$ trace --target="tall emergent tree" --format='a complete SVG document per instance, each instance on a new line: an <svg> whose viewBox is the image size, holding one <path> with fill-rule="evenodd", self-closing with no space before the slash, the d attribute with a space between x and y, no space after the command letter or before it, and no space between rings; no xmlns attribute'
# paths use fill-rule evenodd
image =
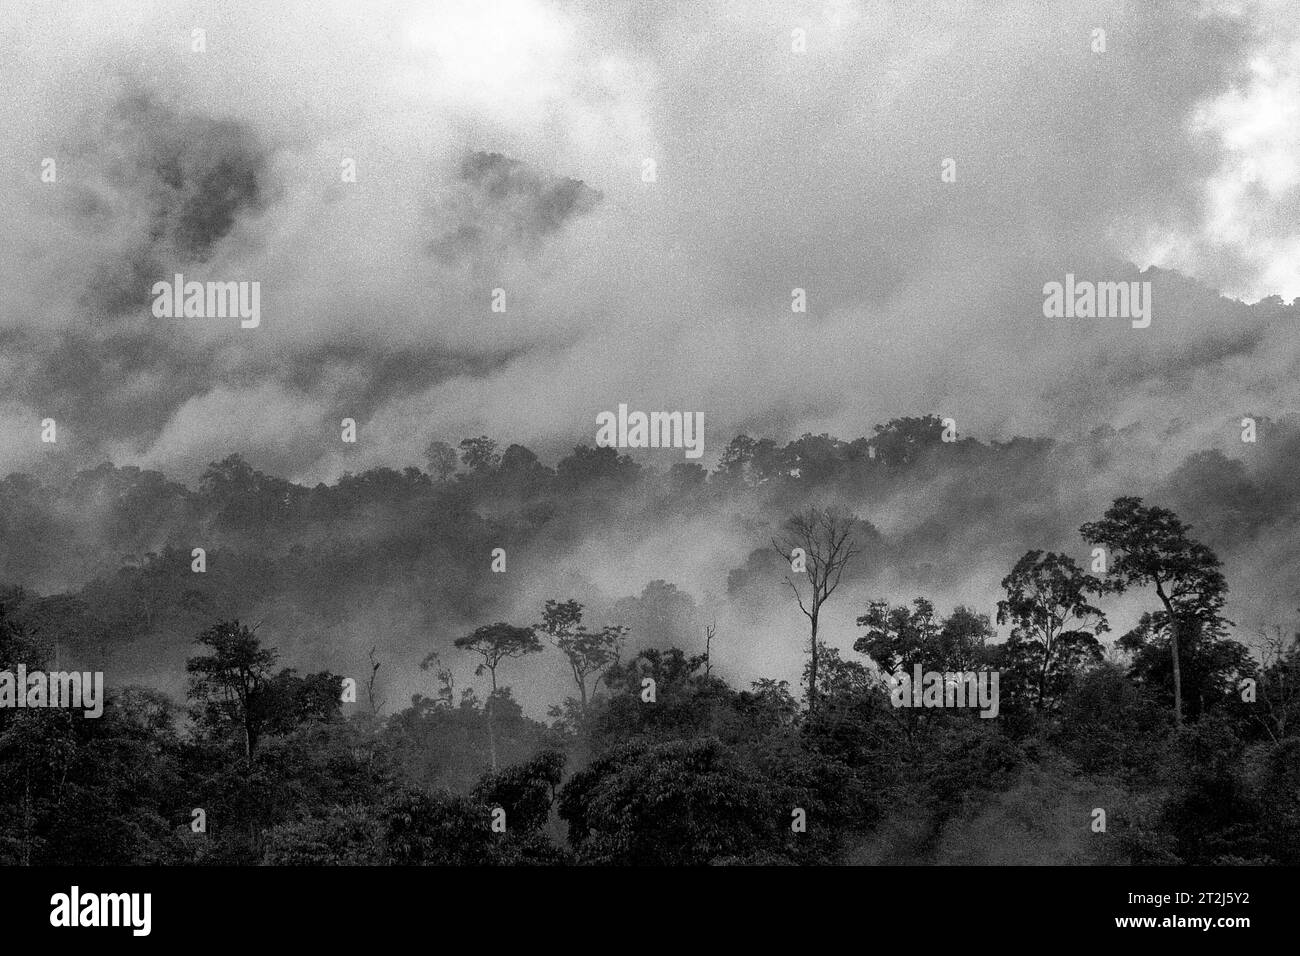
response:
<svg viewBox="0 0 1300 956"><path fill-rule="evenodd" d="M242 731L246 760L251 763L264 723L263 707L258 706L257 696L269 682L277 654L273 649L263 648L253 630L236 620L218 622L201 633L195 642L212 651L189 659L185 665L190 677L189 697L201 707L201 717L216 725L226 724L236 726Z"/></svg>
<svg viewBox="0 0 1300 956"><path fill-rule="evenodd" d="M494 701L498 693L497 669L504 660L519 657L542 650L542 645L533 627L518 627L502 622L481 626L473 632L454 641L455 648L476 652L484 661L475 668L476 675L481 675L485 670L489 671L492 690L487 702L487 719L493 771L497 770L497 754L492 714Z"/></svg>
<svg viewBox="0 0 1300 956"><path fill-rule="evenodd" d="M552 644L565 655L580 693L580 700L583 713L588 709L588 679L592 677L591 692L595 691L604 670L617 661L623 637L627 628L611 625L596 631L589 631L582 623L583 605L572 599L561 603L552 599L547 601L543 613L543 621L536 627L548 635Z"/></svg>
<svg viewBox="0 0 1300 956"><path fill-rule="evenodd" d="M1227 623L1221 615L1227 589L1218 558L1210 548L1190 537L1190 529L1169 509L1143 505L1140 497L1117 497L1100 521L1084 524L1079 531L1088 542L1108 549L1110 560L1104 590L1120 593L1133 586L1153 585L1163 609L1143 619L1143 632L1152 635L1167 634L1172 668L1175 722L1181 725L1183 713L1183 679L1181 657L1184 643L1205 636L1217 636Z"/></svg>
<svg viewBox="0 0 1300 956"><path fill-rule="evenodd" d="M806 574L806 584L801 588L789 575L784 580L794 593L800 609L810 622L810 662L808 674L808 699L810 716L816 712L818 657L818 631L821 608L838 587L845 567L861 550L855 546L854 530L859 521L856 515L845 513L835 508L811 508L787 520L784 536L772 541L773 547L790 565L794 575Z"/></svg>
<svg viewBox="0 0 1300 956"><path fill-rule="evenodd" d="M1102 592L1103 586L1099 579L1082 571L1070 556L1031 549L1024 554L1001 583L1008 597L998 602L997 622L1012 625L1012 633L1005 646L1005 653L1014 670L1028 670L1038 708L1042 709L1046 700L1064 691L1066 680L1083 664L1100 662L1103 650L1096 636L1109 629L1104 612L1089 603L1088 594Z"/></svg>

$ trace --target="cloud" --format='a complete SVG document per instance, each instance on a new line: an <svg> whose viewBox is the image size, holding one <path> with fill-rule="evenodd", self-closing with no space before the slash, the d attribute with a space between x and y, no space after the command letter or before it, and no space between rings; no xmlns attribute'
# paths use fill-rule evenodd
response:
<svg viewBox="0 0 1300 956"><path fill-rule="evenodd" d="M601 193L574 179L549 175L527 164L496 153L473 151L462 160L458 178L465 188L456 195L454 204L440 211L440 219L450 219L445 233L434 245L433 252L441 261L452 262L467 256L484 256L502 251L503 247L516 243L530 250L543 238L557 231L566 221L590 212L601 201Z"/></svg>
<svg viewBox="0 0 1300 956"><path fill-rule="evenodd" d="M295 14L247 1L210 7L134 0L121 11L22 1L3 30L16 55L0 69L14 100L1 113L27 177L0 186L14 229L0 241L0 319L26 371L0 382L0 401L35 409L57 406L80 439L69 455L86 464L108 454L188 473L224 439L264 466L310 480L373 465L415 462L430 438L485 432L550 454L592 437L594 414L620 403L704 412L710 458L734 431L859 433L863 423L930 410L955 414L967 434L1084 433L1099 423L1200 416L1206 429L1222 407L1292 402L1292 388L1269 391L1297 360L1285 310L1236 306L1211 290L1285 291L1293 192L1285 125L1266 118L1292 81L1293 24L1269 4L967 3L703 3L649 17L599 4L378 2L360 11L332 0ZM1041 286L1067 274L1155 282L1157 312L1150 330L1043 319ZM182 267L188 277L261 281L264 327L151 317L148 285ZM1215 186L1244 151L1261 158L1261 185L1228 198L1250 210L1248 231L1233 235ZM362 423L360 446L344 458L330 436L342 416ZM1173 264L1211 283L1205 289L1136 266ZM58 184L39 182L39 158L59 159ZM791 289L805 289L810 311L791 313ZM490 311L492 289L507 290L507 313ZM222 414L243 415L243 430L215 427ZM206 53L190 50L192 29L205 29ZM806 30L807 53L790 49L793 29ZM1092 52L1093 30L1106 30L1106 53ZM946 158L956 161L956 183L939 178ZM356 183L339 177L346 160L356 163Z"/></svg>

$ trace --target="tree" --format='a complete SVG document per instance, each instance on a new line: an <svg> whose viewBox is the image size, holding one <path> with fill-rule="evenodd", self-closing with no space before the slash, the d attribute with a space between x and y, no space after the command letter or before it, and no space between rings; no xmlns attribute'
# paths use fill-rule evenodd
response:
<svg viewBox="0 0 1300 956"><path fill-rule="evenodd" d="M262 728L263 717L255 703L255 697L267 682L277 655L274 650L263 648L254 631L236 620L218 622L199 635L195 642L213 651L189 659L185 665L190 677L189 697L201 704L203 716L210 722L218 724L228 723L239 727L243 735L246 760L251 763Z"/></svg>
<svg viewBox="0 0 1300 956"><path fill-rule="evenodd" d="M498 470L502 476L507 476L524 491L539 481L554 473L541 463L536 453L524 446L517 444L510 444L499 459Z"/></svg>
<svg viewBox="0 0 1300 956"><path fill-rule="evenodd" d="M968 670L984 662L987 642L993 633L988 617L958 605L947 619L940 621L931 602L920 596L913 600L911 609L904 605L895 607L879 600L870 603L866 614L857 619L858 625L867 628L867 633L854 641L853 650L868 655L885 673L910 672L919 664L923 670L948 671Z"/></svg>
<svg viewBox="0 0 1300 956"><path fill-rule="evenodd" d="M843 659L838 648L822 643L819 649L819 664L818 689L823 705L823 717L833 707L836 699L850 696L868 690L873 684L873 678L868 668L861 662ZM810 663L805 665L804 681L810 680Z"/></svg>
<svg viewBox="0 0 1300 956"><path fill-rule="evenodd" d="M535 627L550 636L551 643L565 655L580 693L581 710L586 713L588 706L587 678L594 677L592 692L598 685L601 673L617 660L625 628L618 626L607 626L595 633L582 626L582 605L572 599L562 603L552 600L546 602L542 622Z"/></svg>
<svg viewBox="0 0 1300 956"><path fill-rule="evenodd" d="M572 490L578 490L588 485L603 481L616 485L629 485L635 483L641 475L641 466L627 455L619 455L617 449L609 446L592 447L578 444L572 454L560 460L555 467L560 486Z"/></svg>
<svg viewBox="0 0 1300 956"><path fill-rule="evenodd" d="M1257 677L1257 668L1248 648L1238 642L1224 637L1222 628L1194 616L1188 616L1179 620L1177 628L1184 716L1198 717L1215 704L1229 699L1245 677ZM1129 677L1140 683L1163 690L1171 688L1173 681L1172 660L1167 638L1162 637L1171 630L1164 625L1165 612L1144 613L1136 626L1118 640L1117 646L1131 655Z"/></svg>
<svg viewBox="0 0 1300 956"><path fill-rule="evenodd" d="M921 418L909 417L894 419L884 425L875 425L875 435L869 442L870 447L875 448L877 460L890 467L904 467L915 463L930 449L941 446L944 430L943 420L933 415L927 415Z"/></svg>
<svg viewBox="0 0 1300 956"><path fill-rule="evenodd" d="M263 735L286 734L304 724L315 722L331 722L341 719L342 678L327 671L299 677L292 668L287 668L261 683L251 696L250 706Z"/></svg>
<svg viewBox="0 0 1300 956"><path fill-rule="evenodd" d="M752 459L756 443L754 439L744 433L736 436L725 446L715 469L715 475L732 479L738 482L744 479L746 467Z"/></svg>
<svg viewBox="0 0 1300 956"><path fill-rule="evenodd" d="M704 655L689 655L677 646L664 649L645 648L626 661L611 664L602 679L612 693L605 706L595 711L596 718L591 733L597 753L630 739L667 741L689 738L713 732L717 708L731 691L717 678L704 677ZM647 678L653 681L656 696L654 706L646 706L642 698Z"/></svg>
<svg viewBox="0 0 1300 956"><path fill-rule="evenodd" d="M496 674L497 667L506 659L519 658L526 654L541 651L542 647L533 627L516 627L502 621L493 624L481 626L469 635L456 639L453 645L459 649L471 651L483 657L483 663L476 667L475 674L481 676L485 669L490 673L492 693L496 693L498 688Z"/></svg>
<svg viewBox="0 0 1300 956"><path fill-rule="evenodd" d="M963 605L957 605L944 621L938 632L935 651L942 670L967 670L988 664L988 643L994 635L993 627L988 615L979 613Z"/></svg>
<svg viewBox="0 0 1300 956"><path fill-rule="evenodd" d="M34 669L39 668L44 661L45 655L38 642L31 637L27 628L15 620L4 601L0 601L0 669L11 669L20 664L24 664ZM22 592L18 591L17 600L21 602Z"/></svg>
<svg viewBox="0 0 1300 956"><path fill-rule="evenodd" d="M370 672L367 682L367 690L372 716L377 717L384 703L383 699L376 701L376 694L375 685L378 672L382 666L376 655L376 647L372 646L368 656L368 661L370 665Z"/></svg>
<svg viewBox="0 0 1300 956"><path fill-rule="evenodd" d="M1287 737L1289 728L1300 715L1300 634L1286 634L1280 626L1275 625L1260 632L1260 655L1261 663L1258 693L1262 715L1252 710L1255 719L1275 743Z"/></svg>
<svg viewBox="0 0 1300 956"><path fill-rule="evenodd" d="M1083 572L1070 556L1032 549L1024 554L1001 583L1008 597L998 602L998 624L1011 624L1013 629L1005 649L1008 659L1025 661L1030 665L1037 706L1042 708L1047 697L1059 694L1070 674L1085 662L1098 663L1102 656L1102 649L1096 635L1109 630L1104 613L1088 602L1087 593L1100 593L1103 585L1098 579Z"/></svg>
<svg viewBox="0 0 1300 956"><path fill-rule="evenodd" d="M917 664L923 665L923 669L935 669L941 662L934 660L930 654L939 631L939 622L932 602L922 597L914 599L910 610L906 605L894 606L883 600L871 601L866 614L857 618L857 625L867 628L867 633L857 638L853 645L853 649L870 657L883 672L890 673L901 671L910 673Z"/></svg>
<svg viewBox="0 0 1300 956"><path fill-rule="evenodd" d="M478 475L490 474L500 463L502 457L496 453L497 442L485 436L463 439L459 444L461 451L461 459L465 466Z"/></svg>
<svg viewBox="0 0 1300 956"><path fill-rule="evenodd" d="M662 579L657 579L647 583L639 596L629 596L618 599L610 610L610 618L636 634L641 641L661 645L685 644L692 639L700 623L700 613L695 601L689 593Z"/></svg>
<svg viewBox="0 0 1300 956"><path fill-rule="evenodd" d="M438 696L434 699L438 705L449 708L455 707L455 678L451 667L443 664L437 652L431 652L420 662L420 669L425 670L434 669L439 681ZM472 693L472 689L468 689L465 693Z"/></svg>
<svg viewBox="0 0 1300 956"><path fill-rule="evenodd" d="M238 454L228 456L219 463L211 463L199 480L199 497L205 509L212 513L215 525L221 528L241 532L260 531L281 521L290 514L294 501L302 497L306 489L280 478L270 476L256 470Z"/></svg>
<svg viewBox="0 0 1300 956"><path fill-rule="evenodd" d="M546 825L552 806L556 800L566 758L562 752L545 749L524 763L485 775L474 788L471 797L485 807L500 807L506 811L510 831L538 832Z"/></svg>
<svg viewBox="0 0 1300 956"><path fill-rule="evenodd" d="M493 716L493 706L498 690L496 671L503 660L522 657L526 654L542 651L542 645L533 627L516 627L501 621L493 624L480 626L473 633L454 640L454 646L463 650L469 650L481 656L484 661L475 668L476 675L481 675L485 669L489 672L492 690L487 703L487 719L493 771L497 770L497 757Z"/></svg>
<svg viewBox="0 0 1300 956"><path fill-rule="evenodd" d="M489 809L478 804L471 798L444 790L431 792L424 788L407 787L395 794L383 809L383 856L386 861L399 866L424 865L482 865L490 861L492 835L485 823Z"/></svg>
<svg viewBox="0 0 1300 956"><path fill-rule="evenodd" d="M716 622L705 626L705 650L704 657L705 677L711 676L711 646L716 633Z"/></svg>
<svg viewBox="0 0 1300 956"><path fill-rule="evenodd" d="M848 447L844 442L825 433L816 436L806 433L799 438L788 443L780 452L781 469L784 474L796 474L803 484L822 482L834 478L844 465L848 452ZM760 462L759 447L755 447L755 466Z"/></svg>
<svg viewBox="0 0 1300 956"><path fill-rule="evenodd" d="M458 464L458 456L456 450L447 442L436 440L430 443L425 451L425 456L428 462L428 471L438 477L439 481L445 481L456 471Z"/></svg>
<svg viewBox="0 0 1300 956"><path fill-rule="evenodd" d="M836 509L810 508L805 512L788 519L784 538L780 541L773 539L773 547L785 560L791 561L796 548L802 550L807 581L803 592L788 575L784 580L794 593L800 609L810 622L810 662L808 684L809 713L814 715L816 707L818 655L818 630L821 608L838 587L845 567L859 552L853 534L859 519L855 515L843 513Z"/></svg>
<svg viewBox="0 0 1300 956"><path fill-rule="evenodd" d="M716 476L734 486L748 485L756 486L781 474L780 453L772 439L756 440L742 433L732 439L723 450L715 471Z"/></svg>
<svg viewBox="0 0 1300 956"><path fill-rule="evenodd" d="M678 740L650 746L640 743L627 743L601 756L571 777L560 792L559 815L566 821L580 861L600 865L705 865L725 859L780 854L793 839L780 829L786 802L777 782L738 761L715 737L701 740Z"/></svg>
<svg viewBox="0 0 1300 956"><path fill-rule="evenodd" d="M1105 547L1111 558L1105 590L1121 593L1133 586L1153 585L1164 609L1148 619L1147 635L1167 634L1171 658L1175 722L1181 725L1183 712L1181 645L1194 635L1217 636L1227 622L1220 615L1227 589L1218 558L1210 548L1190 538L1190 530L1171 510L1143 505L1140 497L1117 497L1100 521L1084 524L1079 531L1088 542Z"/></svg>

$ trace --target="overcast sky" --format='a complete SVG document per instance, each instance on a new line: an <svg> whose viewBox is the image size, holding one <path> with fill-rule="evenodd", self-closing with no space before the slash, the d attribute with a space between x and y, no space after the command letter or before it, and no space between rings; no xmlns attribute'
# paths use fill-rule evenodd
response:
<svg viewBox="0 0 1300 956"><path fill-rule="evenodd" d="M1243 412L1280 415L1296 407L1294 309L1225 302L1300 297L1300 22L1290 2L1245 2L610 3L487 2L8 2L0 26L0 209L0 474L39 466L52 452L38 441L41 418L59 421L59 453L84 466L106 458L191 478L209 461L238 450L266 470L312 482L378 464L418 464L428 440L483 433L528 445L550 460L595 433L595 413L618 407L704 412L707 464L739 429L786 438L808 430L854 437L897 414L951 414L969 436L1072 435L1103 423L1177 420L1193 445L1229 433ZM1044 319L1042 285L1065 278L1133 279L1148 266L1180 271L1200 285L1156 275L1152 326L1135 330L1123 319ZM242 330L236 320L154 318L148 288L179 271L188 278L261 282L262 327ZM338 442L341 417L361 423L356 447ZM794 287L807 290L808 313L790 312ZM490 311L492 289L506 290L506 314ZM43 159L56 160L57 182L41 182ZM940 181L944 158L956 160L956 182ZM792 30L806 30L806 53L792 51ZM349 158L358 181L340 181Z"/></svg>

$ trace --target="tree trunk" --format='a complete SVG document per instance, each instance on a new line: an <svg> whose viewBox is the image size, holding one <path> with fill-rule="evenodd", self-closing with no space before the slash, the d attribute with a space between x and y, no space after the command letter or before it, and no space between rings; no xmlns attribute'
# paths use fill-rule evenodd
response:
<svg viewBox="0 0 1300 956"><path fill-rule="evenodd" d="M31 866L30 851L30 836L32 829L32 808L30 778L30 754L25 754L24 779L23 822L23 837L21 853L21 866Z"/></svg>
<svg viewBox="0 0 1300 956"><path fill-rule="evenodd" d="M496 772L498 768L498 760L493 721L493 706L497 690L495 675L495 669L491 669L491 675L492 691L489 697L486 708L486 714L489 736L491 763L492 772Z"/></svg>
<svg viewBox="0 0 1300 956"><path fill-rule="evenodd" d="M809 687L808 693L809 703L809 714L811 718L815 713L816 707L818 664L818 648L817 637L818 625L817 614L815 611L811 618L811 653Z"/></svg>
<svg viewBox="0 0 1300 956"><path fill-rule="evenodd" d="M1175 613L1172 603L1165 593L1161 582L1157 579L1156 584L1157 593L1165 608L1169 619L1172 665L1172 671L1174 690L1174 713L1176 726L1182 726L1182 698L1179 642L1180 622L1178 617Z"/></svg>
<svg viewBox="0 0 1300 956"><path fill-rule="evenodd" d="M1175 620L1171 627L1171 646L1174 690L1174 709L1176 726L1181 726L1182 720L1182 699L1180 653L1180 640L1181 622Z"/></svg>
<svg viewBox="0 0 1300 956"><path fill-rule="evenodd" d="M1050 664L1052 649L1052 641L1050 635L1045 635L1045 646L1043 660L1040 670L1038 681L1037 694L1037 709L1041 712L1044 702L1046 677Z"/></svg>

